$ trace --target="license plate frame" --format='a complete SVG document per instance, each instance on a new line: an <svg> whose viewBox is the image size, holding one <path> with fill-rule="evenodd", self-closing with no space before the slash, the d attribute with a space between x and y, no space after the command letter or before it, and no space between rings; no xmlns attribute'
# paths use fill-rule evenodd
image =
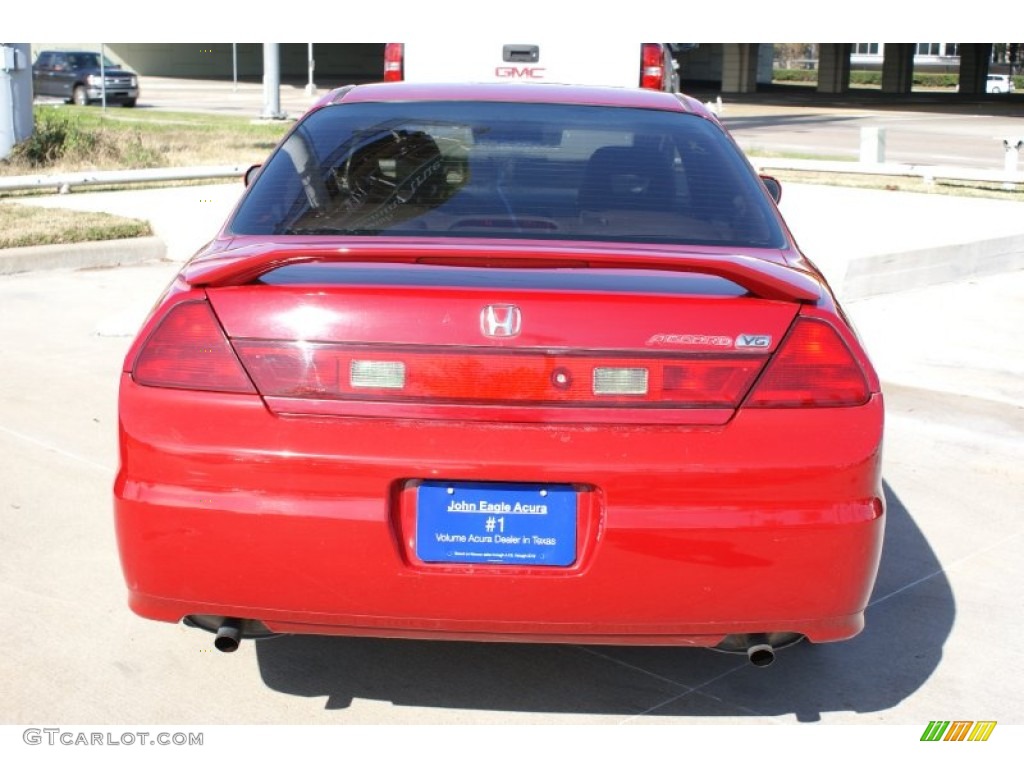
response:
<svg viewBox="0 0 1024 768"><path fill-rule="evenodd" d="M432 481L424 481L416 488L416 525L415 548L417 557L425 563L460 564L488 564L525 567L567 567L573 565L577 559L578 492L569 484Z"/></svg>

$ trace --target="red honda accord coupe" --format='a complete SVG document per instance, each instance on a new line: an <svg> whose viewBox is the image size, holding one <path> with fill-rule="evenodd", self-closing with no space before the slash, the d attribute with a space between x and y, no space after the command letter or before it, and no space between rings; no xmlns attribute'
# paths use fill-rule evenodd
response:
<svg viewBox="0 0 1024 768"><path fill-rule="evenodd" d="M878 378L822 275L800 252L775 206L779 185L759 178L717 118L689 97L653 91L547 85L422 85L389 83L341 88L327 95L299 121L258 171L220 234L182 269L145 323L124 362L120 388L120 467L115 486L116 529L131 608L142 617L210 629L220 650L234 650L241 639L288 633L459 640L702 646L748 654L758 665L795 640L838 641L859 633L880 557L885 517L880 468L884 409Z"/></svg>

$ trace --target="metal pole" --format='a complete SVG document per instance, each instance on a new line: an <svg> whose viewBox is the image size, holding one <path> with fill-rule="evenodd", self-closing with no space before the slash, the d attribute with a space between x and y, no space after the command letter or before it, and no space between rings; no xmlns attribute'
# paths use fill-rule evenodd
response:
<svg viewBox="0 0 1024 768"><path fill-rule="evenodd" d="M874 126L872 127L862 127L860 133L860 146L859 159L860 163L876 164L885 162L886 148L886 128Z"/></svg>
<svg viewBox="0 0 1024 768"><path fill-rule="evenodd" d="M106 110L106 88L105 65L105 45L100 42L100 64L101 86L101 106L104 111Z"/></svg>
<svg viewBox="0 0 1024 768"><path fill-rule="evenodd" d="M16 109L14 97L13 72L16 67L16 51L13 45L9 47L5 43L0 49L0 96L0 159L7 159L17 141L15 122Z"/></svg>
<svg viewBox="0 0 1024 768"><path fill-rule="evenodd" d="M263 79L264 102L261 117L265 119L281 119L285 117L280 108L280 74L279 43L263 43L264 72Z"/></svg>
<svg viewBox="0 0 1024 768"><path fill-rule="evenodd" d="M237 43L232 43L233 76L233 92L237 93L238 79L237 56Z"/></svg>
<svg viewBox="0 0 1024 768"><path fill-rule="evenodd" d="M1004 170L1008 178L1012 177L1016 172L1019 159L1020 150L1024 147L1024 137L1012 137L1003 140L1004 150ZM1010 190L1015 186L1009 182L1003 183L1003 189Z"/></svg>
<svg viewBox="0 0 1024 768"><path fill-rule="evenodd" d="M0 160L8 157L16 144L30 137L34 131L33 97L29 43L0 44Z"/></svg>
<svg viewBox="0 0 1024 768"><path fill-rule="evenodd" d="M314 70L315 64L313 52L313 44L308 42L308 82L305 89L306 95L310 96L315 95L317 89L314 83Z"/></svg>

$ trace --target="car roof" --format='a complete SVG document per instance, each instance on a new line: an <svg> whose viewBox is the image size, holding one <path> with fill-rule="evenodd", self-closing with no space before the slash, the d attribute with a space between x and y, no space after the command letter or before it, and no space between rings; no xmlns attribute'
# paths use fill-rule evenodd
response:
<svg viewBox="0 0 1024 768"><path fill-rule="evenodd" d="M508 83L419 83L396 82L392 83L374 83L345 87L328 94L318 105L365 102L436 101L481 101L588 105L593 106L626 107L688 112L709 116L711 115L699 101L683 95L644 89L556 84Z"/></svg>

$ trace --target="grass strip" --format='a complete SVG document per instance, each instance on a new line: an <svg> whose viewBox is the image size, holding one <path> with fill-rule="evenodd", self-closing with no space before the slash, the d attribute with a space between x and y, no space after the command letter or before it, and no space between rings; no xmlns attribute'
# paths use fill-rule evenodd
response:
<svg viewBox="0 0 1024 768"><path fill-rule="evenodd" d="M131 238L153 235L149 222L102 213L32 206L6 202L0 204L0 248L9 248Z"/></svg>

